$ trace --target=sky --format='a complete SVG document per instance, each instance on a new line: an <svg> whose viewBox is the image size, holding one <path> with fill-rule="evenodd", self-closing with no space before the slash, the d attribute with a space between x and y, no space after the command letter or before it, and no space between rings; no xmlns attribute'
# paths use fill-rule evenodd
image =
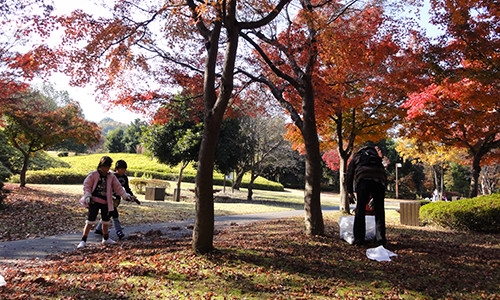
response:
<svg viewBox="0 0 500 300"><path fill-rule="evenodd" d="M93 93L92 87L85 88L73 87L69 86L67 77L62 74L56 74L49 81L55 85L56 89L68 91L71 98L79 103L82 108L85 118L90 121L98 123L103 119L109 117L116 121L129 124L136 119L147 120L148 116L131 112L125 108L118 106L110 110L106 110L104 106L96 102ZM103 11L103 9L91 4L94 1L80 1L54 0L55 15L68 14L77 9L81 9L87 12L94 12L92 13L106 15L110 11ZM425 5L422 9L421 25L429 29L428 34L432 35L436 35L435 30L428 25L429 20L428 15L429 5L427 0L426 0Z"/></svg>
<svg viewBox="0 0 500 300"><path fill-rule="evenodd" d="M69 78L63 74L54 74L48 81L55 86L57 90L63 91L67 91L72 99L78 102L82 108L85 119L97 123L103 119L109 117L116 121L124 123L128 125L136 119L146 120L148 117L141 114L135 113L128 110L123 107L119 106L107 111L102 104L96 102L92 87L83 88L79 87L71 87L69 84ZM57 0L53 0L54 4L54 15L68 14L77 9L81 9L87 12L91 12L101 14L109 13L92 4L93 1L79 1Z"/></svg>
<svg viewBox="0 0 500 300"><path fill-rule="evenodd" d="M63 91L68 91L70 98L79 103L83 111L84 116L86 120L98 123L103 119L108 117L114 120L128 125L136 119L147 120L147 116L129 111L121 106L117 106L110 110L106 110L105 106L96 102L92 87L85 88L69 86L69 78L63 74L55 74L48 81L55 86L56 90Z"/></svg>

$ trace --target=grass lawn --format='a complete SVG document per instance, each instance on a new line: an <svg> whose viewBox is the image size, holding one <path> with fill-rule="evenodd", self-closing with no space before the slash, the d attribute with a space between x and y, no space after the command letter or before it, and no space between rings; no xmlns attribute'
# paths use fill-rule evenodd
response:
<svg viewBox="0 0 500 300"><path fill-rule="evenodd" d="M388 249L399 255L390 262L377 262L366 258L366 247L351 246L339 238L339 212L331 211L324 213L325 236L312 237L304 235L304 218L291 218L223 228L214 237L215 251L207 255L197 255L192 252L190 238L172 239L155 233L139 238L126 240L110 247L93 247L52 256L42 260L21 261L0 265L0 272L8 284L0 288L0 299L500 299L500 235L450 231L430 226L412 227L399 225L399 216L393 208L398 202L387 201ZM8 184L12 191L6 201L7 209L0 212L0 230L3 240L47 235L81 229L86 211L75 204L81 193L81 186L55 186L31 185L24 190ZM122 222L126 224L175 220L193 217L194 204L188 193L189 185L182 185L186 190L186 197L182 202L162 201L143 201L142 205L126 204L120 210ZM233 203L215 203L216 214L252 213L276 210L303 208L301 191L269 192L255 191L255 203L247 202L245 193L235 195ZM321 198L324 206L337 205L337 195L326 194Z"/></svg>

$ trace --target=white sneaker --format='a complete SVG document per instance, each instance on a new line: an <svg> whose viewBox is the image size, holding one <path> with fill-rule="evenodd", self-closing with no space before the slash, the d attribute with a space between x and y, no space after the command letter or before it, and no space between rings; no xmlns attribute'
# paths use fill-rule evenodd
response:
<svg viewBox="0 0 500 300"><path fill-rule="evenodd" d="M103 245L111 245L116 244L116 241L115 241L110 238L109 238L106 240L103 239L102 242Z"/></svg>
<svg viewBox="0 0 500 300"><path fill-rule="evenodd" d="M86 242L82 241L77 245L77 249L83 248L86 247Z"/></svg>

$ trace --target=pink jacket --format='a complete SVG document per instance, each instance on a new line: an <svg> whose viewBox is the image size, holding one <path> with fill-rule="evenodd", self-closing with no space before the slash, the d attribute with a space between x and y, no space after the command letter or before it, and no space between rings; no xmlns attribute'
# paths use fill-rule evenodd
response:
<svg viewBox="0 0 500 300"><path fill-rule="evenodd" d="M113 191L119 195L123 198L127 198L130 196L125 190L120 183L117 178L112 172L108 172L106 181L107 185L106 191L107 191L106 200L108 207L108 211L114 211L114 208L112 195ZM100 176L99 172L97 170L89 173L84 181L83 185L84 195L83 197L88 197L86 196L92 197L92 193L95 189L98 183ZM97 197L93 197L94 201L98 202L100 202L100 198L96 201Z"/></svg>

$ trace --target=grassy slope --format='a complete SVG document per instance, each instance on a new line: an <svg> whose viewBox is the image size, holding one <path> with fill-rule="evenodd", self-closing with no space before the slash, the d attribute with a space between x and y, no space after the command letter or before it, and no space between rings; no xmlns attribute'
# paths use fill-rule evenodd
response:
<svg viewBox="0 0 500 300"><path fill-rule="evenodd" d="M109 153L105 154L96 154L61 157L61 160L71 165L72 170L85 174L96 169L99 159L104 155L110 156L114 162L120 159L126 160L128 167L127 172L131 177L136 176L137 173L149 172L153 172L178 175L180 170L180 166L170 166L160 163L148 156L140 154L120 153ZM183 176L195 177L196 173L196 169L191 164L183 170ZM258 177L255 182L256 183L267 185L275 185L278 184L261 177ZM223 175L217 172L214 173L214 178L222 179ZM249 182L249 176L245 176L242 181Z"/></svg>

